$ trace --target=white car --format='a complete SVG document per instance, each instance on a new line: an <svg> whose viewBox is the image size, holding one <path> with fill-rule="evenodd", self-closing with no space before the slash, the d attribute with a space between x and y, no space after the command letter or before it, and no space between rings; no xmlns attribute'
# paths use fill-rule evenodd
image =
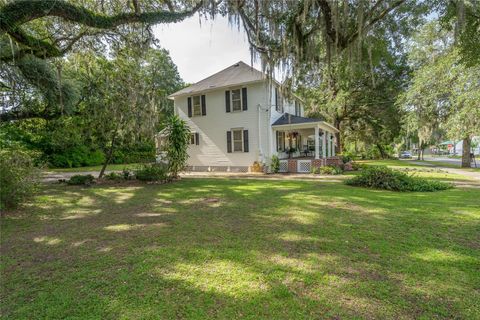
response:
<svg viewBox="0 0 480 320"><path fill-rule="evenodd" d="M412 158L412 156L410 152L411 151L402 151L400 154L399 158L404 159L408 159Z"/></svg>

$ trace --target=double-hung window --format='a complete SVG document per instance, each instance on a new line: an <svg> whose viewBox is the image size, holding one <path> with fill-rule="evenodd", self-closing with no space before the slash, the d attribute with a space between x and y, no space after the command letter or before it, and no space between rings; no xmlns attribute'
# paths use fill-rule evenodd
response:
<svg viewBox="0 0 480 320"><path fill-rule="evenodd" d="M201 100L200 96L193 96L192 99L193 115L196 116L200 116L202 115L201 104Z"/></svg>
<svg viewBox="0 0 480 320"><path fill-rule="evenodd" d="M243 149L244 144L243 139L243 129L233 129L232 132L233 140L232 138L233 150L235 152L241 152L245 151Z"/></svg>
<svg viewBox="0 0 480 320"><path fill-rule="evenodd" d="M192 132L194 133L190 133L190 140L189 138L190 145L199 145L199 143L200 137L198 132Z"/></svg>
<svg viewBox="0 0 480 320"><path fill-rule="evenodd" d="M235 90L231 90L231 97L232 107L232 111L241 111L242 109L242 98L241 89L233 89Z"/></svg>
<svg viewBox="0 0 480 320"><path fill-rule="evenodd" d="M295 115L297 116L301 116L301 106L297 100L296 99L294 103L295 107Z"/></svg>

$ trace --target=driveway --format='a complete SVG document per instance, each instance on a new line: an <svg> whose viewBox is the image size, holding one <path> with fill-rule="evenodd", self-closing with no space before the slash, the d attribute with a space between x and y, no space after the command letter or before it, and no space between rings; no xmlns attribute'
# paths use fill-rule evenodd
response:
<svg viewBox="0 0 480 320"><path fill-rule="evenodd" d="M75 175L88 175L88 174L92 175L96 178L98 177L99 173L99 171L95 171L75 172L64 172L48 171L44 171L43 174L42 180L45 182L56 182L59 180L66 180ZM111 172L113 171L105 171L105 175ZM117 172L122 172L120 171L114 171Z"/></svg>

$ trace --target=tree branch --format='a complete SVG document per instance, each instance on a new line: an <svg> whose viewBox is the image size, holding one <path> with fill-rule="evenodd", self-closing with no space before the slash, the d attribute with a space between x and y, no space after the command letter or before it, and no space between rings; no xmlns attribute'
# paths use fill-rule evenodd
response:
<svg viewBox="0 0 480 320"><path fill-rule="evenodd" d="M192 15L200 9L203 4L203 1L198 2L192 9L179 12L166 11L164 10L149 12L122 13L110 16L101 15L81 7L73 5L63 0L19 0L8 3L0 9L0 31L8 34L18 43L26 47L27 51L38 57L54 57L63 55L65 51L46 41L41 40L31 36L22 31L20 26L30 21L45 17L58 17L67 21L98 29L112 29L123 24L136 23L156 24L161 23L173 23L178 22ZM8 60L8 57L2 57L2 60ZM67 50L71 47L67 45Z"/></svg>
<svg viewBox="0 0 480 320"><path fill-rule="evenodd" d="M30 21L47 16L53 16L61 18L67 21L73 22L91 27L103 29L111 29L124 24L140 22L149 24L168 23L173 23L178 22L192 15L201 8L203 2L201 1L190 10L179 12L174 12L162 10L158 11L137 13L121 13L116 15L110 16L101 15L84 8L76 6L62 0L45 0L41 1L33 0L21 0L12 2L4 6L0 11L1 22L0 29L6 31Z"/></svg>

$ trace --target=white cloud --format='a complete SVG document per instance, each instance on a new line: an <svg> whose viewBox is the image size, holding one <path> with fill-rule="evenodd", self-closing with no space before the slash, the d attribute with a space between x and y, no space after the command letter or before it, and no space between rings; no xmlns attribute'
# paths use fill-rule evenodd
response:
<svg viewBox="0 0 480 320"><path fill-rule="evenodd" d="M229 25L227 17L216 16L215 20L204 21L206 20L199 21L198 14L179 23L163 25L157 25L154 29L155 37L160 40L160 45L169 51L173 61L177 65L180 75L186 83L195 83L241 60L248 64L251 64L251 58L248 41L242 28L238 29L236 25ZM260 70L260 62L256 61L253 66Z"/></svg>

